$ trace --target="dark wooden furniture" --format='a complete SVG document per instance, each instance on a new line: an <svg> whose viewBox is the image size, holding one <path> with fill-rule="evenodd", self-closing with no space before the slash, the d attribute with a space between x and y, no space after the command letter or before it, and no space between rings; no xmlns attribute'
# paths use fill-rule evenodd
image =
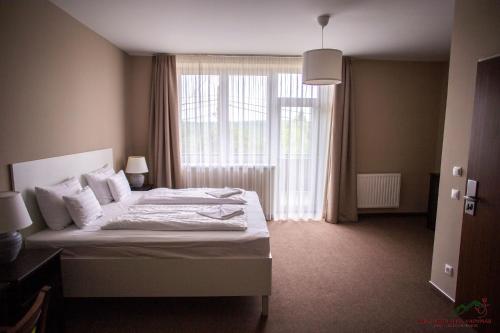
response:
<svg viewBox="0 0 500 333"><path fill-rule="evenodd" d="M131 187L131 190L134 191L148 191L154 188L154 186L149 184L145 184L141 187Z"/></svg>
<svg viewBox="0 0 500 333"><path fill-rule="evenodd" d="M31 333L35 331L38 333L45 333L47 330L47 316L49 297L51 288L48 286L44 286L38 295L33 304L27 313L22 317L20 321L13 326L9 327L0 327L0 332L13 333Z"/></svg>
<svg viewBox="0 0 500 333"><path fill-rule="evenodd" d="M40 290L45 286L51 286L51 291L50 304L48 309L47 318L47 332L62 332L64 327L63 302L60 259L62 249L32 249L28 250L24 249L20 253L17 259L9 264L0 264L0 299L2 304L0 307L0 326L14 326L28 312L35 301Z"/></svg>
<svg viewBox="0 0 500 333"><path fill-rule="evenodd" d="M440 173L430 173L429 195L428 200L427 224L427 228L435 231L437 208L439 191L439 187Z"/></svg>

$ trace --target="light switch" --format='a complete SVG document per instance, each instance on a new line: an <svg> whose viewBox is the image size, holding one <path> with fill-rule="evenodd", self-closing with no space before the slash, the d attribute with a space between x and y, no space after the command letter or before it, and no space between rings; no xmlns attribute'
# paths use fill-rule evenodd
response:
<svg viewBox="0 0 500 333"><path fill-rule="evenodd" d="M454 166L453 169L453 176L459 177L462 176L462 167L458 166Z"/></svg>
<svg viewBox="0 0 500 333"><path fill-rule="evenodd" d="M455 200L459 200L460 196L460 191L457 189L452 189L451 192L451 198Z"/></svg>
<svg viewBox="0 0 500 333"><path fill-rule="evenodd" d="M445 264L445 268L444 270L445 274L450 275L448 276L453 276L453 267L451 265L447 264Z"/></svg>
<svg viewBox="0 0 500 333"><path fill-rule="evenodd" d="M467 196L476 197L477 195L477 186L478 182L474 180L470 179L467 180L466 194Z"/></svg>

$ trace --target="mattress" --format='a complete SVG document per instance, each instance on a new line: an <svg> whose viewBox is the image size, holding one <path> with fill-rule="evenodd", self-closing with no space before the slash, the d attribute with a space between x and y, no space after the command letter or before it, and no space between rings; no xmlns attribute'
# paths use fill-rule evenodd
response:
<svg viewBox="0 0 500 333"><path fill-rule="evenodd" d="M270 249L269 234L266 221L256 193L250 191L245 193L248 229L241 231L153 231L131 230L101 230L101 226L111 219L125 212L129 206L138 202L144 192L136 191L122 201L103 205L104 215L93 224L82 229L72 225L60 231L56 231L47 229L29 236L26 240L26 248L63 248L62 258L103 259L111 259L132 257L155 258L266 258L270 256Z"/></svg>

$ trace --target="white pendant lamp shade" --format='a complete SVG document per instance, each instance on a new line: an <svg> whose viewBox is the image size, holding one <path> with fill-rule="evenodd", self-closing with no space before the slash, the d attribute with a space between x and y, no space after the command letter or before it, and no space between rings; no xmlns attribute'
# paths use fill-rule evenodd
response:
<svg viewBox="0 0 500 333"><path fill-rule="evenodd" d="M304 52L303 57L303 69L302 74L303 80L303 84L314 85L327 85L338 84L342 82L342 58L343 54L341 50L323 48L323 37L324 27L329 23L330 15L326 14L318 17L317 20L322 29L321 44L321 49L315 49Z"/></svg>
<svg viewBox="0 0 500 333"><path fill-rule="evenodd" d="M315 49L304 52L303 57L303 83L311 85L325 85L338 84L342 82L342 51L335 49Z"/></svg>

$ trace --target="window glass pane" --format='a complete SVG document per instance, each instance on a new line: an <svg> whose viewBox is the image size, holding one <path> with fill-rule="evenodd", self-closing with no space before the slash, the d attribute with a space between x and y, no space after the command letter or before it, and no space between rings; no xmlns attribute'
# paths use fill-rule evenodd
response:
<svg viewBox="0 0 500 333"><path fill-rule="evenodd" d="M219 124L219 75L182 75L180 82L180 96L181 134L182 162L190 164L208 164L215 163L220 157L220 148L219 141L220 137Z"/></svg>
<svg viewBox="0 0 500 333"><path fill-rule="evenodd" d="M299 98L318 98L318 87L316 86L306 85L302 84L302 74L284 73L278 73L278 97Z"/></svg>
<svg viewBox="0 0 500 333"><path fill-rule="evenodd" d="M313 115L314 109L310 107L282 107L280 117L280 144L279 167L278 171L279 179L278 183L279 193L279 197L282 198L283 204L280 208L282 212L289 211L300 212L307 215L314 214L315 205L313 204L316 197L315 171L314 168L316 164L313 153Z"/></svg>
<svg viewBox="0 0 500 333"><path fill-rule="evenodd" d="M240 75L229 75L228 110L228 128L229 134L228 147L229 153L228 160L235 164L262 164L267 151L267 128L268 110L267 104L268 92L268 76Z"/></svg>
<svg viewBox="0 0 500 333"><path fill-rule="evenodd" d="M280 131L281 135L280 141L281 145L281 158L296 158L293 156L308 156L311 152L311 141L312 107L282 107L281 112L281 127Z"/></svg>

